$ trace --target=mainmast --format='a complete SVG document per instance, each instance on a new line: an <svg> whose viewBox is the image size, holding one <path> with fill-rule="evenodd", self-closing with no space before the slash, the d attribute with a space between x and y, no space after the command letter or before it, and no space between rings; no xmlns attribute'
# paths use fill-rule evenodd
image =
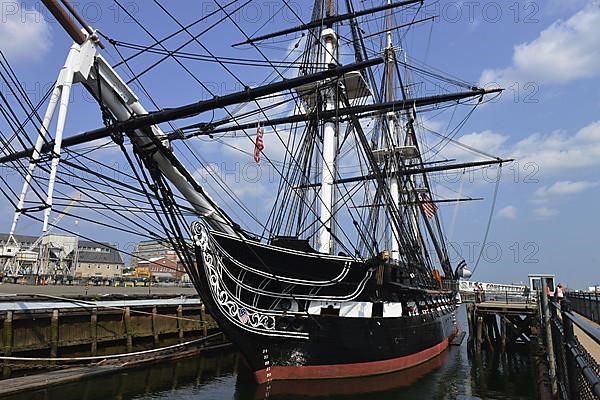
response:
<svg viewBox="0 0 600 400"><path fill-rule="evenodd" d="M321 223L318 241L320 253L330 253L334 251L332 237L333 221L335 198L335 190L334 181L336 173L336 156L338 135L337 128L337 124L334 118L329 118L324 121L322 131L322 155L323 159L322 166L321 192L320 194L321 200L320 219ZM337 64L338 40L337 35L332 24L323 29L320 36L323 53L322 54L323 63L325 68L330 68ZM337 106L337 86L329 83L323 92L324 104L325 110L334 110ZM333 16L333 0L327 0L327 17Z"/></svg>

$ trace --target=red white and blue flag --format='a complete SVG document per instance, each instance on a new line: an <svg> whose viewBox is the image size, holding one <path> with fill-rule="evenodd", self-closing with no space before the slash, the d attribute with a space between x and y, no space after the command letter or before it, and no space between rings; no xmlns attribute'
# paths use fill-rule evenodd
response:
<svg viewBox="0 0 600 400"><path fill-rule="evenodd" d="M438 208L435 203L434 204L432 200L428 193L421 193L420 195L421 207L424 213L427 217L427 218L432 219L435 215Z"/></svg>
<svg viewBox="0 0 600 400"><path fill-rule="evenodd" d="M238 312L238 316L240 320L243 324L245 324L247 323L249 319L249 315L246 309L242 307L243 308L240 308Z"/></svg>
<svg viewBox="0 0 600 400"><path fill-rule="evenodd" d="M256 135L254 153L254 159L257 164L260 164L260 159L261 153L264 148L264 144L263 139L264 131L260 124L257 127L257 131Z"/></svg>

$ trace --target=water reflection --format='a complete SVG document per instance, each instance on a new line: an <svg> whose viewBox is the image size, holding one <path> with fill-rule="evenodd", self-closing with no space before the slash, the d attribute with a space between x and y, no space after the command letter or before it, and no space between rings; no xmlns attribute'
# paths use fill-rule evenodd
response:
<svg viewBox="0 0 600 400"><path fill-rule="evenodd" d="M255 387L254 399L276 398L285 395L292 395L308 397L319 397L330 398L334 396L341 396L360 395L361 399L366 394L381 396L381 392L393 391L408 387L433 371L443 366L449 352L444 352L439 356L427 362L407 370L384 375L350 379L340 379L301 381L276 381L269 384L260 385ZM240 371L239 377L244 376Z"/></svg>
<svg viewBox="0 0 600 400"><path fill-rule="evenodd" d="M275 382L270 385L256 385L239 355L233 350L158 364L35 392L7 398L11 400L39 399L56 400L159 399L179 400L198 399L206 400L217 399L254 400L259 399L296 400L305 399L388 400L455 400L479 399L502 400L529 400L535 398L534 381L528 354L516 354L500 357L488 357L484 354L469 359L465 344L459 347L452 347L437 358L407 371L367 378L318 381Z"/></svg>

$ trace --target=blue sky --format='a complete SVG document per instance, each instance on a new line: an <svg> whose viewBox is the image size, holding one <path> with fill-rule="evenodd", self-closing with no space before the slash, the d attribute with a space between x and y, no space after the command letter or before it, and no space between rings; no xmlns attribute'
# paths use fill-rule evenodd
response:
<svg viewBox="0 0 600 400"><path fill-rule="evenodd" d="M504 167L488 239L476 272L477 280L511 282L525 281L530 272L556 273L559 281L577 289L600 283L596 233L600 218L597 208L600 186L600 84L600 3L592 1L570 0L518 1L442 1L429 1L419 15L438 17L412 29L402 42L409 56L459 78L484 86L498 85L507 89L501 99L479 107L457 136L458 141L495 155L517 159L512 165ZM71 41L38 2L1 0L2 22L0 26L0 48L6 54L34 103L58 75ZM474 197L486 197L486 201L440 207L448 238L452 243L451 258L456 262L460 253L473 268L479 257L493 199L496 170L441 177L436 187L443 196L457 192ZM213 163L242 200L261 215L272 195L273 171L267 164L256 170L250 156L214 142L196 140L189 145L206 160ZM141 81L162 108L210 97L207 91L194 82L170 59L144 76ZM238 26L248 33L265 33L310 20L309 1L290 2L296 15L276 1L257 0L233 16ZM83 1L74 3L89 22L111 38L138 44L153 42L113 1ZM261 58L255 49L232 49L229 45L245 39L234 23L227 21L200 37L203 45L219 56ZM66 129L67 135L102 125L98 108L80 86L75 88ZM157 37L163 37L178 28L152 3L138 0L120 2ZM217 95L239 90L243 87L215 63L185 62L198 78ZM213 0L164 2L183 25L217 9ZM65 217L63 226L130 249L137 238L112 231L100 231L90 224ZM244 84L257 85L269 76L266 69L235 65L231 70ZM294 36L262 49L270 59L282 59L298 39ZM446 114L420 123L443 131L451 118ZM450 145L443 155L465 161L473 159L473 155ZM265 153L275 160L284 153L282 147L267 138ZM130 63L137 73L160 56L152 54ZM7 232L12 212L8 203L3 200L0 223ZM18 232L34 234L42 229L34 222L23 220ZM103 54L112 64L120 58L111 46ZM173 50L187 38L183 35L164 43ZM105 157L115 165L123 162L115 152L107 151ZM396 23L408 22L415 13L396 14ZM252 144L242 137L235 145L251 152ZM211 26L211 17L194 28L196 33ZM183 48L191 52L204 52L196 43ZM419 89L423 95L436 89L423 84ZM155 108L140 92L142 103L149 109ZM360 4L377 6L383 1L369 0ZM4 169L16 186L21 186L16 177ZM210 120L211 114L195 120Z"/></svg>

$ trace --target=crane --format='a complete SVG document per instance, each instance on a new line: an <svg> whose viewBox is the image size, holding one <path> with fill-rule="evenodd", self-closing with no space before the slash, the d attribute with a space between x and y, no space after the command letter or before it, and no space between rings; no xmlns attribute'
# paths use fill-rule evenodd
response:
<svg viewBox="0 0 600 400"><path fill-rule="evenodd" d="M49 229L41 235L26 249L21 249L18 244L13 235L10 235L6 243L3 247L2 254L0 254L5 260L2 270L3 276L14 278L25 275L25 264L38 263L38 272L40 268L39 265L43 263L41 250L39 254L33 250L40 245L44 237L46 237L80 199L82 194L77 193L71 200L67 206L56 217L53 221Z"/></svg>
<svg viewBox="0 0 600 400"><path fill-rule="evenodd" d="M26 251L31 251L39 245L43 238L49 234L53 229L62 219L66 215L67 215L71 208L79 201L81 197L81 195L79 192L70 202L59 215L57 215L46 232L47 233L40 235L37 239Z"/></svg>

